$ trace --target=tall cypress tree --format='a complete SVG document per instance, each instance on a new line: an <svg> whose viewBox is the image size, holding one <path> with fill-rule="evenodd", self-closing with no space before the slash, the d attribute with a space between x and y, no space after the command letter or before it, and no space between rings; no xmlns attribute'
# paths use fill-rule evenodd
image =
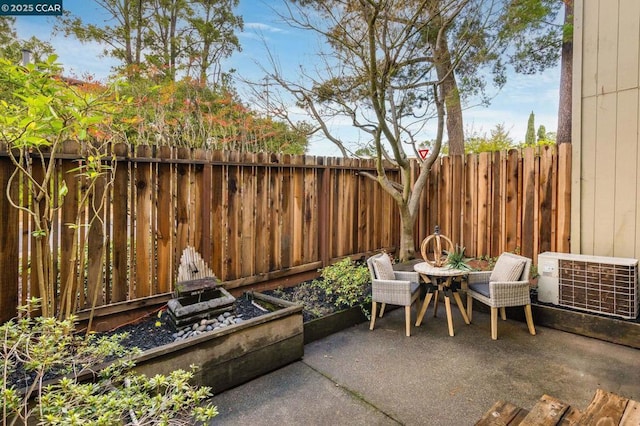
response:
<svg viewBox="0 0 640 426"><path fill-rule="evenodd" d="M527 129L525 139L525 144L528 145L535 145L536 143L536 136L534 120L534 115L533 111L532 111L529 116Z"/></svg>

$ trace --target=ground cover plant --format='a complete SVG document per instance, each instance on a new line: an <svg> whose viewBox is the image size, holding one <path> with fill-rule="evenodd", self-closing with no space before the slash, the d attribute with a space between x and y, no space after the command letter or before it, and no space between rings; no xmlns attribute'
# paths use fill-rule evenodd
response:
<svg viewBox="0 0 640 426"><path fill-rule="evenodd" d="M39 424L103 424L172 425L191 424L195 421L206 421L217 415L216 407L204 403L211 395L209 388L193 386L189 382L193 375L192 371L177 370L165 375L149 377L132 372L133 364L130 357L140 351L121 345L126 334L103 335L91 334L82 336L74 334L74 317L63 320L42 316L31 318L26 315L7 322L0 327L2 342L0 385L3 425L30 424L35 421ZM22 313L32 310L35 306L22 308ZM81 381L88 374L93 380ZM104 364L110 358L113 362ZM33 300L31 306L38 302Z"/></svg>
<svg viewBox="0 0 640 426"><path fill-rule="evenodd" d="M338 262L321 269L321 275L319 279L302 282L296 286L288 288L279 288L265 293L286 300L304 304L303 316L305 322L345 309L356 306L360 306L365 314L369 316L369 306L371 301L370 276L367 266L360 262L354 262L348 257Z"/></svg>

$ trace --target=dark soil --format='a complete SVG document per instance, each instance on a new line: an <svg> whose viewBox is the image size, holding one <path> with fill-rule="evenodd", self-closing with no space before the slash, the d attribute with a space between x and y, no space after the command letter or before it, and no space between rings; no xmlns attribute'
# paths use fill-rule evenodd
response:
<svg viewBox="0 0 640 426"><path fill-rule="evenodd" d="M307 322L347 308L350 306L337 303L337 295L329 295L321 288L313 283L315 281L306 281L296 286L292 287L266 291L263 293L271 296L303 305L303 321ZM370 294L370 288L363 292L363 300L366 295Z"/></svg>

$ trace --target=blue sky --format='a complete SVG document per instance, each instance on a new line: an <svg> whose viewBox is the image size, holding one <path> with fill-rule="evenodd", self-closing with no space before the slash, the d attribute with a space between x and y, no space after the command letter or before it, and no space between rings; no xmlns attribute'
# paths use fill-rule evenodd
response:
<svg viewBox="0 0 640 426"><path fill-rule="evenodd" d="M225 64L227 69L234 68L239 76L254 81L259 81L264 73L256 63L269 67L265 42L285 72L295 73L300 64L314 63L314 54L318 49L318 41L304 32L291 28L274 13L272 8L281 7L282 1L240 0L240 5L236 12L244 17L245 29L239 36L243 51L233 55ZM559 67L540 74L529 76L510 74L506 85L493 99L489 107L475 107L464 111L465 128L488 134L496 124L504 124L515 142L524 140L529 115L532 110L535 114L536 127L543 124L548 131L555 131L557 122ZM116 62L110 58L102 56L102 47L96 44L81 44L74 39L52 34L53 17L18 16L15 21L19 37L26 38L34 36L52 43L66 72L78 78L89 73L103 80ZM65 9L95 23L104 22L105 18L91 0L67 0L62 4ZM339 150L329 142L314 137L309 151L310 155L339 155ZM334 123L336 132L354 139L358 138L347 123Z"/></svg>

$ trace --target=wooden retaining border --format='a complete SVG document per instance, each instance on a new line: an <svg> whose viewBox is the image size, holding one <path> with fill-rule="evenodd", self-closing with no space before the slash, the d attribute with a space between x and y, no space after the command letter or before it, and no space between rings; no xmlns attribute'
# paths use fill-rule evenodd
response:
<svg viewBox="0 0 640 426"><path fill-rule="evenodd" d="M198 367L193 381L199 385L211 387L213 393L218 393L244 383L302 358L304 353L302 305L291 303L259 293L252 293L253 298L282 308L275 311L238 324L149 350L134 358L136 372L150 377L156 374L164 374L177 369L189 370L192 364Z"/></svg>
<svg viewBox="0 0 640 426"><path fill-rule="evenodd" d="M304 344L307 344L361 323L368 321L367 317L360 306L356 306L351 308L344 310L312 320L308 322L304 323ZM389 307L388 312L394 307ZM371 309L369 304L368 310Z"/></svg>
<svg viewBox="0 0 640 426"><path fill-rule="evenodd" d="M537 304L532 304L533 321L536 326L542 326L572 333L613 343L640 349L640 323L565 309L552 306ZM523 310L520 306L515 308L507 308L507 317L521 321L525 321ZM480 311L485 306L478 306ZM479 304L474 304L474 310Z"/></svg>

